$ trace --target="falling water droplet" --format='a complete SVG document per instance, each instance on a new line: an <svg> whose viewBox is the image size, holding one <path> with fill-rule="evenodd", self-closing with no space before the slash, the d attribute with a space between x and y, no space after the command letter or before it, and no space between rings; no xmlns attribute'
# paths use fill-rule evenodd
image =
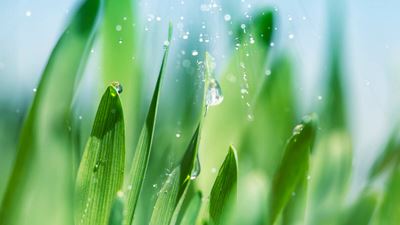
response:
<svg viewBox="0 0 400 225"><path fill-rule="evenodd" d="M213 79L210 79L206 97L206 105L209 106L213 106L218 105L222 102L224 97L223 96L221 88L217 80L212 78Z"/></svg>
<svg viewBox="0 0 400 225"><path fill-rule="evenodd" d="M117 81L115 81L110 84L114 87L118 94L121 94L123 92L123 88L121 84Z"/></svg>
<svg viewBox="0 0 400 225"><path fill-rule="evenodd" d="M201 171L201 168L199 159L199 155L197 154L193 170L192 171L190 179L193 180L197 178Z"/></svg>
<svg viewBox="0 0 400 225"><path fill-rule="evenodd" d="M297 135L301 133L304 127L304 125L303 124L299 124L295 126L293 130L293 135Z"/></svg>
<svg viewBox="0 0 400 225"><path fill-rule="evenodd" d="M231 19L231 15L227 14L224 16L224 20L226 21L230 21Z"/></svg>

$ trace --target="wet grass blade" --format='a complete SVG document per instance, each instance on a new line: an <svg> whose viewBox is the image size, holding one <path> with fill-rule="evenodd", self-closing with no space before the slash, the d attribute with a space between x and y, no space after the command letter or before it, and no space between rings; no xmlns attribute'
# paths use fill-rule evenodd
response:
<svg viewBox="0 0 400 225"><path fill-rule="evenodd" d="M154 133L154 129L156 122L157 111L158 107L159 101L160 90L166 65L169 49L169 45L165 47L164 54L159 74L147 116L146 120L141 132L134 156L130 173L130 177L128 179L128 185L126 214L126 218L124 224L128 225L132 223L136 206L142 186L148 164L150 153L152 146ZM170 24L168 37L168 41L171 42L172 32L172 25Z"/></svg>
<svg viewBox="0 0 400 225"><path fill-rule="evenodd" d="M236 151L233 146L230 146L229 151L222 165L219 170L218 174L211 191L210 196L210 205L209 212L211 221L216 225L220 224L224 224L224 216L226 216L229 210L232 209L232 204L234 205L236 201L237 183L237 177L238 169Z"/></svg>
<svg viewBox="0 0 400 225"><path fill-rule="evenodd" d="M200 124L194 133L184 156L180 163L173 171L169 176L163 186L156 201L154 209L151 217L150 224L154 225L161 224L169 224L174 214L176 208L180 199L183 198L187 188L192 178L192 173L197 155L200 135Z"/></svg>
<svg viewBox="0 0 400 225"><path fill-rule="evenodd" d="M285 207L296 188L302 181L306 179L309 166L309 159L313 146L316 134L317 124L317 119L315 113L304 117L301 123L294 128L293 134L288 141L283 158L273 178L268 207L268 223L273 225L279 215Z"/></svg>
<svg viewBox="0 0 400 225"><path fill-rule="evenodd" d="M75 86L85 66L86 62L93 39L93 34L97 27L97 19L100 14L100 0L86 0L78 9L73 18L60 38L53 50L42 75L33 101L21 132L17 155L0 211L0 224L41 224L45 223L54 224L69 224L73 223L71 194L73 189L72 166L69 125L70 115L70 108L74 93ZM27 201L35 203L26 205Z"/></svg>
<svg viewBox="0 0 400 225"><path fill-rule="evenodd" d="M103 96L99 105L92 131L84 152L79 169L76 182L76 224L97 225L103 225L107 224L113 201L117 193L122 187L124 175L125 149L125 140L123 112L118 92L113 86L109 86Z"/></svg>
<svg viewBox="0 0 400 225"><path fill-rule="evenodd" d="M202 201L201 203L201 200L202 196L201 192L197 192L192 198L183 215L183 217L179 224L182 225L191 225L196 223L197 218L200 211Z"/></svg>

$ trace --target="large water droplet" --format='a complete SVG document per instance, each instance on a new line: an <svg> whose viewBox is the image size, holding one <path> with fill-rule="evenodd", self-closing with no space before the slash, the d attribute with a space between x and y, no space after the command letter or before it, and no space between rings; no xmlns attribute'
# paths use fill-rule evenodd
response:
<svg viewBox="0 0 400 225"><path fill-rule="evenodd" d="M197 154L193 170L192 171L190 179L193 180L197 178L201 171L201 168L199 159L199 155Z"/></svg>
<svg viewBox="0 0 400 225"><path fill-rule="evenodd" d="M118 94L121 94L123 90L123 88L121 84L117 81L115 81L110 84L114 87Z"/></svg>
<svg viewBox="0 0 400 225"><path fill-rule="evenodd" d="M213 106L218 105L222 102L224 97L223 96L221 88L219 84L214 78L210 79L206 97L206 105L209 106Z"/></svg>

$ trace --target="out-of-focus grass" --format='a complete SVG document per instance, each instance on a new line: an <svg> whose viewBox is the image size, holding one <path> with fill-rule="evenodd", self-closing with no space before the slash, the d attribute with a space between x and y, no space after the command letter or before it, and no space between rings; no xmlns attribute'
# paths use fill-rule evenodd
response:
<svg viewBox="0 0 400 225"><path fill-rule="evenodd" d="M385 150L375 163L364 189L353 203L346 201L352 172L352 142L348 126L342 50L341 23L331 23L332 40L329 44L328 68L323 107L314 109L320 114L318 126L313 113L296 126L299 118L293 81L297 74L289 55L278 51L271 55L278 15L273 9L267 8L255 12L248 21L234 21L236 27L230 48L234 50L221 74L216 74L211 55L200 50L198 61L191 60L181 83L174 83L172 91L163 89L176 80L164 75L166 64L176 64L167 61L168 50L175 45L170 33L165 44L163 61L153 63L161 68L147 115L143 115L142 103L153 90L142 90L143 79L156 74L144 75L141 55L146 49L139 48L140 30L136 29L139 25L132 8L138 4L129 0L111 1L86 0L78 10L50 56L33 101L21 129L18 148L13 142L2 142L2 148L19 150L11 172L1 177L0 184L8 186L2 197L0 224L75 224L95 224L250 224L397 224L399 220L399 157L397 133L392 136ZM72 111L71 104L80 75L85 66L94 35L101 38L102 71L98 78L107 84L118 79L125 88L121 97L115 87L109 87L98 109L92 132L85 152L76 141L89 136L84 130L74 133L76 123L71 123ZM11 127L17 130L21 123L18 119L1 118L2 135L10 137L4 130ZM217 98L220 85L224 99L220 105L212 106L209 97ZM75 191L73 181L76 176L75 162L80 162ZM226 150L231 144L238 146L236 155L232 148L226 157ZM174 124L179 124L181 130L176 133ZM191 52L191 46L186 46L186 52ZM73 196L77 200L75 206L71 200ZM129 173L124 164L133 169ZM0 165L6 163L1 156ZM98 29L97 21L102 22ZM0 154L13 154L8 151ZM6 101L5 106L13 104ZM127 131L125 136L123 123ZM383 188L377 188L383 182ZM127 185L122 186L123 179Z"/></svg>

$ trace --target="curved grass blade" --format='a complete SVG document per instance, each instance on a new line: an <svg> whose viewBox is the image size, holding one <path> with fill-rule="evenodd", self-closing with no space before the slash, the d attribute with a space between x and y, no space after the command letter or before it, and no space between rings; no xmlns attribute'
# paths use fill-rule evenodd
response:
<svg viewBox="0 0 400 225"><path fill-rule="evenodd" d="M70 108L74 92L74 88L85 65L93 39L93 34L97 27L97 19L100 14L100 0L85 0L75 14L72 20L58 41L51 54L41 78L33 101L21 132L17 155L0 211L0 224L10 225L15 224L73 224L71 193L73 189L72 166L72 158L70 149L70 134L69 130ZM26 202L34 202L34 204L26 204Z"/></svg>
<svg viewBox="0 0 400 225"><path fill-rule="evenodd" d="M184 197L184 194L191 180L191 176L194 166L198 149L200 134L200 124L196 130L191 140L184 156L180 164L173 171L169 176L161 190L160 194L156 201L154 209L151 217L150 224L154 225L161 224L169 224L177 207L179 200Z"/></svg>
<svg viewBox="0 0 400 225"><path fill-rule="evenodd" d="M377 177L389 168L394 166L399 161L400 157L400 148L398 127L392 134L384 150L379 156L378 158L374 163L370 171L369 177L370 181Z"/></svg>
<svg viewBox="0 0 400 225"><path fill-rule="evenodd" d="M236 151L233 146L230 146L228 153L221 167L220 168L210 194L210 209L209 207L210 220L216 225L220 224L224 224L224 218L232 207L231 205L235 204L236 200L237 184L237 175L238 171Z"/></svg>
<svg viewBox="0 0 400 225"><path fill-rule="evenodd" d="M103 225L107 224L113 201L118 191L122 188L124 173L125 151L125 139L123 113L118 91L113 87L109 86L103 96L99 105L92 131L84 152L79 169L76 182L76 224L89 225Z"/></svg>
<svg viewBox="0 0 400 225"><path fill-rule="evenodd" d="M160 90L164 72L166 65L169 49L169 44L165 48L164 54L159 74L147 116L146 120L141 132L134 156L130 173L130 177L128 179L128 192L126 212L125 214L126 216L124 224L129 225L132 223L136 206L142 186L148 164L149 159L153 141L154 132L154 128L156 123L157 109L158 109ZM172 25L170 24L169 28L168 41L171 42L172 32Z"/></svg>
<svg viewBox="0 0 400 225"><path fill-rule="evenodd" d="M293 134L288 141L283 158L277 170L273 179L269 200L268 211L268 223L273 225L279 215L285 207L296 188L300 184L303 179L306 179L307 173L309 166L309 156L312 150L313 144L315 139L317 126L317 117L314 113L304 117L301 123L294 128Z"/></svg>
<svg viewBox="0 0 400 225"><path fill-rule="evenodd" d="M123 192L121 191L120 190L117 194L116 198L115 198L112 206L111 213L109 219L108 225L122 225L123 223L124 202L123 196Z"/></svg>
<svg viewBox="0 0 400 225"><path fill-rule="evenodd" d="M192 225L196 223L197 218L200 211L202 201L201 203L201 200L202 196L201 192L197 192L192 198L183 215L183 217L179 224L182 225Z"/></svg>
<svg viewBox="0 0 400 225"><path fill-rule="evenodd" d="M183 200L188 187L191 180L197 178L192 176L193 171L195 168L195 164L197 159L200 140L200 134L203 122L203 115L205 116L208 107L206 104L206 100L208 92L208 87L212 74L212 66L211 56L206 51L205 58L205 67L204 80L203 97L201 115L200 113L201 118L183 157L179 165L173 170L175 171L173 177L169 177L163 189L167 193L163 196L158 198L155 204L155 208L153 211L150 224L169 224L172 219L176 220L180 212L180 207L177 207L180 200ZM169 182L174 183L171 186ZM197 171L198 174L201 171Z"/></svg>
<svg viewBox="0 0 400 225"><path fill-rule="evenodd" d="M378 197L376 193L370 192L367 191L362 194L358 200L354 205L348 212L348 214L347 218L343 224L346 225L355 225L353 224L362 225L366 225L370 224L371 221L378 204Z"/></svg>

